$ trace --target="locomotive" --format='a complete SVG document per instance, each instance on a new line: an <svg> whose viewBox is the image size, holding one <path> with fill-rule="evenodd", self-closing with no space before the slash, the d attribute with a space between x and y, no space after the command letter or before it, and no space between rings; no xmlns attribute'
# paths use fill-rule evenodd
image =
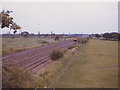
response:
<svg viewBox="0 0 120 90"><path fill-rule="evenodd" d="M75 41L73 42L77 42L77 38L72 39Z"/></svg>

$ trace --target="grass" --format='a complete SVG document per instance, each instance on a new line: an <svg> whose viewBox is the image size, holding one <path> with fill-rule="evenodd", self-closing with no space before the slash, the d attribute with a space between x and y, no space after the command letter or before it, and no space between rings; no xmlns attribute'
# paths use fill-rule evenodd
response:
<svg viewBox="0 0 120 90"><path fill-rule="evenodd" d="M112 41L96 40L92 39L94 40L90 40L88 44L84 47L81 50L79 54L74 57L74 61L72 63L69 67L69 68L57 82L56 84L51 87L59 88L61 87L62 88L118 88L118 68L116 67L117 68L113 67L118 65L118 42L116 41ZM111 68L106 68L106 67L110 67Z"/></svg>
<svg viewBox="0 0 120 90"><path fill-rule="evenodd" d="M45 45L52 44L50 43L55 43L54 39L52 39L44 38L43 41L39 40L41 39L36 36L29 38L25 38L21 36L21 37L12 38L10 37L3 37L2 40L2 55L6 55L12 53L14 53L26 50L38 47Z"/></svg>
<svg viewBox="0 0 120 90"><path fill-rule="evenodd" d="M63 68L66 64L67 61L68 63L70 59L73 55L73 51L75 53L78 48L79 47L76 47L70 50L66 50L65 54L64 52L64 57L59 59L60 60L53 61L45 67L44 68L39 71L41 72L38 72L35 76L38 80L40 82L37 82L38 86L38 87L42 88L42 87L46 86L47 82L45 81L48 80L49 87L52 83L52 81L53 83L55 79L60 73L61 75L61 69L63 69ZM43 78L42 79L41 74L43 74L46 73L48 74Z"/></svg>

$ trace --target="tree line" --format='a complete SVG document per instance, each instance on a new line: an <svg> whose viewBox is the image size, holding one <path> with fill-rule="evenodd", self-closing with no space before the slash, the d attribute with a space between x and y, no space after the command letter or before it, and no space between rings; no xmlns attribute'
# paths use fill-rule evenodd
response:
<svg viewBox="0 0 120 90"><path fill-rule="evenodd" d="M92 35L95 36L97 38L101 38L102 37L107 40L120 40L120 34L116 32L114 32L110 33L98 34Z"/></svg>
<svg viewBox="0 0 120 90"><path fill-rule="evenodd" d="M17 31L18 30L22 28L18 25L18 23L17 25L13 19L14 18L10 16L10 12L11 13L14 11L5 10L7 11L3 10L4 11L0 12L0 24L1 28L5 28L6 27L11 29L9 30L13 30L14 35ZM89 35L91 38L93 36L98 38L103 37L105 39L109 40L113 39L116 40L120 40L120 34L116 32L112 32L112 33L96 34ZM29 32L25 31L20 33L22 34L21 35L25 37L26 38L30 35ZM59 35L52 34L51 36L56 36L55 40L59 40L59 38L57 38L61 36ZM51 35L48 34L44 34L45 37L46 35L46 37ZM39 38L41 36L39 31L38 36ZM34 34L30 34L33 35L34 37Z"/></svg>

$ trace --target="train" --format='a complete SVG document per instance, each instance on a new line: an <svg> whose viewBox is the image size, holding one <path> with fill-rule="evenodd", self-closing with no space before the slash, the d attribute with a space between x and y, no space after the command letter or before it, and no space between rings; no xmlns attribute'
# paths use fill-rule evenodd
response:
<svg viewBox="0 0 120 90"><path fill-rule="evenodd" d="M77 38L74 38L73 41L76 42L77 42Z"/></svg>

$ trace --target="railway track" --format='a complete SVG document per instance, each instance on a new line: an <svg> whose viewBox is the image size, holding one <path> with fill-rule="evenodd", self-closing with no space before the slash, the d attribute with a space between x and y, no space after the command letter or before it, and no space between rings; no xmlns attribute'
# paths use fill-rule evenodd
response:
<svg viewBox="0 0 120 90"><path fill-rule="evenodd" d="M52 50L55 49L59 49L63 50L67 49L68 46L75 44L77 44L72 41L73 40L67 40L69 41L65 41L59 42L55 44L45 46L29 50L20 52L18 53L9 55L2 57L2 64L6 66L6 65L10 65L10 67L14 68L15 66L19 66L23 68L23 70L25 69L36 72L37 71L39 70L39 67L49 61L50 61L50 56L49 56Z"/></svg>
<svg viewBox="0 0 120 90"><path fill-rule="evenodd" d="M5 62L3 61L12 61L10 60L21 58L21 59L25 57L25 54L27 54L27 57L33 55L37 54L35 53L40 53L40 51L43 51L58 45L63 44L71 41L66 41L68 42L61 42L54 44L50 45L37 48L25 51L20 52L15 54L9 55L2 57L3 63ZM11 57L12 57L12 58L11 59Z"/></svg>

